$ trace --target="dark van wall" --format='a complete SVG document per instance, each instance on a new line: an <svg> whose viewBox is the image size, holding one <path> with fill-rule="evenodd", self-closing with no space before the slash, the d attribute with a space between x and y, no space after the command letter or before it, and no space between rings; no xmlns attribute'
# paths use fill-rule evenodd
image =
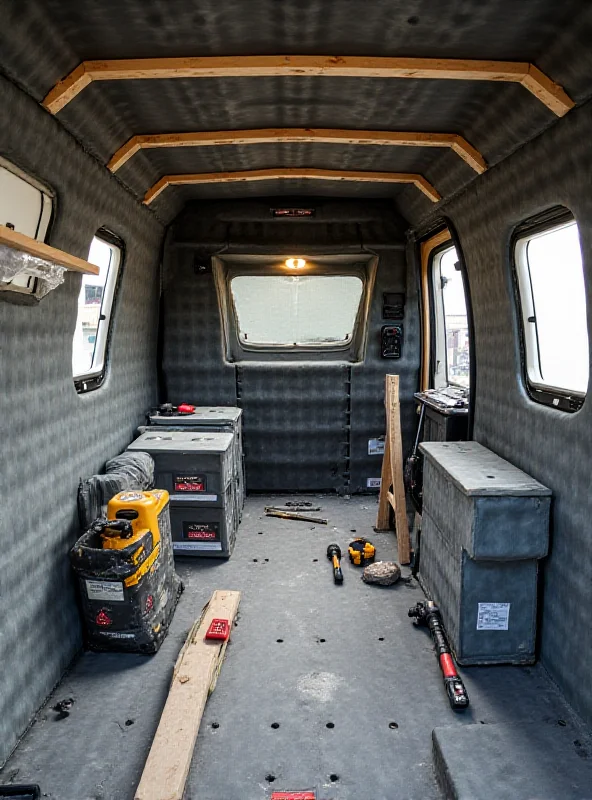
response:
<svg viewBox="0 0 592 800"><path fill-rule="evenodd" d="M540 629L541 659L575 708L590 722L592 718L592 682L589 675L592 658L592 629L589 622L592 605L592 503L591 480L592 428L592 397L588 397L579 413L569 414L533 402L526 394L521 377L517 318L510 280L510 238L516 225L534 214L560 204L572 209L579 226L587 287L589 330L592 326L592 150L590 144L592 107L590 103L557 122L551 129L474 182L470 188L443 208L457 228L467 266L474 312L477 379L474 438L553 489L553 502L551 554L543 564L542 624ZM557 281L561 281L561 263L557 265Z"/></svg>
<svg viewBox="0 0 592 800"><path fill-rule="evenodd" d="M0 477L0 660L2 675L0 694L0 763L4 762L31 719L81 646L81 635L67 552L78 536L76 506L77 480L101 469L106 459L120 452L129 442L145 408L155 400L156 333L159 253L163 231L161 225L127 193L109 173L85 153L48 113L5 79L0 79L0 107L10 112L0 114L0 154L57 191L55 218L48 243L86 259L91 239L99 227L106 226L123 239L126 248L122 282L116 305L107 379L100 389L78 397L71 376L71 353L81 276L67 272L65 283L32 308L0 302L0 406L2 458Z"/></svg>
<svg viewBox="0 0 592 800"><path fill-rule="evenodd" d="M419 350L417 298L413 271L406 268L404 224L390 203L377 201L338 201L316 198L303 199L293 204L316 207L315 221L270 220L270 206L279 204L276 200L190 204L174 223L167 239L163 287L164 305L164 388L166 398L174 403L185 401L200 404L241 404L244 410L244 421L247 486L250 491L289 491L332 490L345 493L365 491L367 478L380 477L381 456L368 456L368 439L385 434L384 376L388 371L401 375L403 436L406 448L411 446L416 421L412 396L417 387ZM310 254L349 253L367 258L374 250L380 257L369 321L368 342L364 363L351 364L322 361L290 361L289 356L262 356L261 362L227 363L223 356L220 318L213 276L196 271L196 262L207 263L210 252L233 253ZM380 359L382 292L407 291L404 356L398 361ZM281 205L292 205L283 197Z"/></svg>

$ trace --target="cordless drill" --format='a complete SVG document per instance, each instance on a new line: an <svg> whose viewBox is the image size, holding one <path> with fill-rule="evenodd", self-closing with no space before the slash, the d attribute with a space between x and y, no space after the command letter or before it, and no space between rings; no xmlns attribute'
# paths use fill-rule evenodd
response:
<svg viewBox="0 0 592 800"><path fill-rule="evenodd" d="M327 557L331 562L332 560L334 580L336 584L341 584L343 581L343 575L340 563L341 555L341 550L338 544L332 543L327 547Z"/></svg>

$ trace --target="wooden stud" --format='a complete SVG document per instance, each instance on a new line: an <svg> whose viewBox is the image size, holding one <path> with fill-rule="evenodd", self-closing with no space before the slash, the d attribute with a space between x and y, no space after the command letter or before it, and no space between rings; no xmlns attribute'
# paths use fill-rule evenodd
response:
<svg viewBox="0 0 592 800"><path fill-rule="evenodd" d="M302 179L365 182L404 184L413 184L419 189L434 203L438 202L441 197L434 187L421 175L412 173L373 172L332 170L305 168L274 168L270 169L250 170L231 172L199 173L191 174L167 175L160 179L145 195L144 202L147 206L170 185L187 185L259 181L275 179Z"/></svg>
<svg viewBox="0 0 592 800"><path fill-rule="evenodd" d="M278 128L280 129L236 130L210 132L176 133L134 136L115 153L107 165L113 173L124 165L135 153L144 148L162 148L195 147L291 142L313 142L339 144L393 146L446 147L450 148L478 173L482 173L488 168L483 156L460 135L454 134L329 129L297 128Z"/></svg>
<svg viewBox="0 0 592 800"><path fill-rule="evenodd" d="M23 252L40 259L50 262L54 265L62 267L68 270L86 274L99 275L98 267L86 261L11 229L0 224L0 245L4 245Z"/></svg>
<svg viewBox="0 0 592 800"><path fill-rule="evenodd" d="M385 441L385 448L381 473L381 486L379 498L379 507L376 525L376 530L389 530L389 506L394 509L399 563L404 564L410 563L410 540L406 509L406 503L403 473L403 458L400 416L399 375L385 375L385 402L387 427ZM392 493L388 488L392 485Z"/></svg>
<svg viewBox="0 0 592 800"><path fill-rule="evenodd" d="M276 55L272 56L245 56L166 58L90 61L83 62L51 90L43 101L44 107L53 114L58 113L93 80L124 80L193 78L283 76L288 75L420 79L432 79L513 82L522 84L553 112L561 116L573 107L573 103L561 87L528 62L489 61L448 59L335 56Z"/></svg>
<svg viewBox="0 0 592 800"><path fill-rule="evenodd" d="M182 800L185 786L203 713L209 694L213 691L226 651L227 641L205 640L204 636L213 618L228 619L232 631L240 600L240 591L215 591L200 618L193 626L177 660L169 692L135 796L135 800Z"/></svg>
<svg viewBox="0 0 592 800"><path fill-rule="evenodd" d="M422 318L422 351L420 385L420 391L425 392L429 387L429 377L431 342L430 318L431 314L431 300L429 286L429 268L431 261L431 253L438 247L447 242L451 242L451 233L447 228L421 243L420 250L421 272Z"/></svg>

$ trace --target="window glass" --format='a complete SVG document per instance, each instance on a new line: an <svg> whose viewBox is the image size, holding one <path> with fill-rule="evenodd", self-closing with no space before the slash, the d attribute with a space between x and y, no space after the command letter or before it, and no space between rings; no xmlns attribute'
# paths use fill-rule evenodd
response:
<svg viewBox="0 0 592 800"><path fill-rule="evenodd" d="M586 394L589 375L589 350L585 288L582 259L577 222L571 221L530 236L523 237L516 243L516 262L524 326L528 380L533 386L567 393Z"/></svg>
<svg viewBox="0 0 592 800"><path fill-rule="evenodd" d="M75 379L95 377L104 373L106 347L117 276L121 260L121 248L96 236L94 236L87 261L99 267L99 275L83 275L82 284L78 300L78 312L73 342L72 361L73 375Z"/></svg>
<svg viewBox="0 0 592 800"><path fill-rule="evenodd" d="M465 290L457 252L454 247L450 247L436 254L433 263L433 274L436 353L435 388L441 388L450 385L456 385L468 388L470 380L470 353L468 317Z"/></svg>
<svg viewBox="0 0 592 800"><path fill-rule="evenodd" d="M296 347L300 346L329 347L351 343L363 288L363 282L358 276L316 275L294 276L272 275L242 275L231 279L231 290L237 317L240 342L245 345Z"/></svg>

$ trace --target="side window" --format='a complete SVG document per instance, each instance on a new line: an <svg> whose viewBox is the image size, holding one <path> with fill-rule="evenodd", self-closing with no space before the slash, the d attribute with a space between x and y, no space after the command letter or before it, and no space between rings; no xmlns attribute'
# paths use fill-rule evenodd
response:
<svg viewBox="0 0 592 800"><path fill-rule="evenodd" d="M585 285L581 250L577 222L565 213L547 222L522 226L514 241L514 259L523 329L526 380L532 399L569 411L576 411L581 407L587 391L589 372L589 350Z"/></svg>
<svg viewBox="0 0 592 800"><path fill-rule="evenodd" d="M0 224L42 242L45 240L52 213L53 201L48 191L34 180L4 159L0 159ZM24 294L35 294L38 278L24 272L20 272L9 280L0 282L0 289L20 292Z"/></svg>
<svg viewBox="0 0 592 800"><path fill-rule="evenodd" d="M465 289L457 251L453 246L447 246L435 252L432 258L432 281L434 320L434 388L439 389L451 386L470 387L470 352L468 316Z"/></svg>
<svg viewBox="0 0 592 800"><path fill-rule="evenodd" d="M108 338L118 276L122 261L123 252L121 244L116 244L112 236L100 230L92 240L88 258L89 262L99 267L100 271L98 276L84 275L78 301L78 313L73 340L72 361L73 376L77 391L82 392L97 388L103 381L106 367Z"/></svg>

